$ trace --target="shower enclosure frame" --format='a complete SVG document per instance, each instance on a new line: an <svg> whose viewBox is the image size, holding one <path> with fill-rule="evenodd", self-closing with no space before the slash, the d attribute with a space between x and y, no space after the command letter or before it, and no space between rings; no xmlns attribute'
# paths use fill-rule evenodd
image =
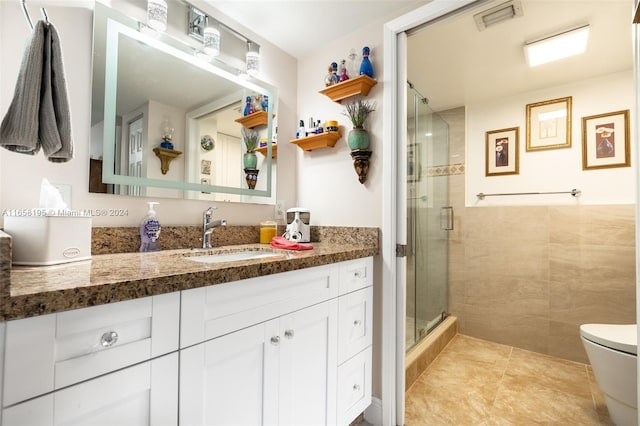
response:
<svg viewBox="0 0 640 426"><path fill-rule="evenodd" d="M445 120L432 110L427 99L411 82L407 81L407 196L406 225L407 229L406 270L406 316L405 339L407 351L415 346L448 316L448 233L453 227L453 212L449 204L449 127Z"/></svg>

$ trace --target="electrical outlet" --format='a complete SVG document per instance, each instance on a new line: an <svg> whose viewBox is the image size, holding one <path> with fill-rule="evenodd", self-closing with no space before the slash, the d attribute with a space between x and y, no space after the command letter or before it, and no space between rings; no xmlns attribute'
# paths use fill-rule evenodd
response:
<svg viewBox="0 0 640 426"><path fill-rule="evenodd" d="M282 200L277 200L275 205L274 208L274 216L275 220L280 219L284 220L285 216L284 201Z"/></svg>

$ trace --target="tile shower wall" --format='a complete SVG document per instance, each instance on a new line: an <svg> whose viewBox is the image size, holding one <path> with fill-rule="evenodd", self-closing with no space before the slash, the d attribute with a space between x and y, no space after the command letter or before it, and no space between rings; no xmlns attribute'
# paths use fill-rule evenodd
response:
<svg viewBox="0 0 640 426"><path fill-rule="evenodd" d="M464 207L464 175L450 174L450 200L455 212L454 230L449 235L449 312L458 317L459 333L579 362L588 362L579 337L579 326L584 323L635 323L635 205ZM451 129L451 163L460 163L465 138L454 137L464 125L464 109L441 112Z"/></svg>

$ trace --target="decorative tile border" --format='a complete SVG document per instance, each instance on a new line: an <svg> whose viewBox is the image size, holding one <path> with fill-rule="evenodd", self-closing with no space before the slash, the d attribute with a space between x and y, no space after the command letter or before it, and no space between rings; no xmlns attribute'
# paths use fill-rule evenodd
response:
<svg viewBox="0 0 640 426"><path fill-rule="evenodd" d="M459 175L464 175L465 171L465 163L454 163L456 164L427 167L426 170L426 175L430 177L442 176Z"/></svg>

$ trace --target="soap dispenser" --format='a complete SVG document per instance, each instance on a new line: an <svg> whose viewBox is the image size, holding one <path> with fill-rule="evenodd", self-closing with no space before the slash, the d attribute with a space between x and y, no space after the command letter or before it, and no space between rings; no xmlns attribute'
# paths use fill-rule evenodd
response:
<svg viewBox="0 0 640 426"><path fill-rule="evenodd" d="M160 243L159 238L161 230L161 226L154 210L153 206L159 204L158 202L148 202L149 209L146 215L142 220L139 227L141 240L140 252L160 251Z"/></svg>

